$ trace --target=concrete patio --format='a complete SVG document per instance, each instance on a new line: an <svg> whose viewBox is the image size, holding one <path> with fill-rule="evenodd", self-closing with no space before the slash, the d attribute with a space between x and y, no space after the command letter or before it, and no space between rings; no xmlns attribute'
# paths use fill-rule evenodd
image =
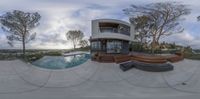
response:
<svg viewBox="0 0 200 99"><path fill-rule="evenodd" d="M47 69L39 68L30 64L27 64L19 60L7 61L0 61L0 99L59 99L82 98L114 98L141 98L156 99L167 98L165 99L174 98L179 98L183 99L194 98L198 98L200 95L200 69L199 67L200 61L189 60L185 59L186 60L176 63L172 64L175 66L173 71L159 73L147 72L135 69L132 69L126 72L121 71L118 64L110 63L102 63L94 62L89 60L83 64L79 66L67 69L59 70L51 70Z"/></svg>

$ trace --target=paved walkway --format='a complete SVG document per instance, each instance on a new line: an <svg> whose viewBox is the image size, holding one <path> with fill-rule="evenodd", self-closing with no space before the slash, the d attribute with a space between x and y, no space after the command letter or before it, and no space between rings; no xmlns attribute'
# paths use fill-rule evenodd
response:
<svg viewBox="0 0 200 99"><path fill-rule="evenodd" d="M169 72L157 73L147 72L135 69L130 70L126 72L122 72L119 68L118 64L108 63L102 63L94 62L89 60L83 64L79 66L67 69L59 70L51 70L47 69L39 68L30 64L27 64L19 60L9 61L0 61L0 99L68 99L76 97L86 97L84 98L93 97L116 98L129 98L133 97L138 98L158 99L163 98L169 99L170 98L178 98L182 99L195 98L199 97L200 93L200 66L200 61L196 61L190 60L185 59L184 61L173 64L176 68L174 70Z"/></svg>

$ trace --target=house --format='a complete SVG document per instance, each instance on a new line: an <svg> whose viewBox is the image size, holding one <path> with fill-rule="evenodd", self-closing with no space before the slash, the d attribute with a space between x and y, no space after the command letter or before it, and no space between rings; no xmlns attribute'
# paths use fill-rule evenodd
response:
<svg viewBox="0 0 200 99"><path fill-rule="evenodd" d="M129 43L132 41L134 41L134 34L135 34L134 30L134 26L130 24L127 22L119 20L113 19L95 19L97 20L92 20L92 34L90 38L91 50L91 54L97 52L99 52L109 54L125 54L129 53Z"/></svg>

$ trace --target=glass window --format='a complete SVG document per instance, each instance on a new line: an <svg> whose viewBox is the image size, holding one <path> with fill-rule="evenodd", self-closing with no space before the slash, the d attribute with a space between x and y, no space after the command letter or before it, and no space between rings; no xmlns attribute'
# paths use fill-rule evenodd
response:
<svg viewBox="0 0 200 99"><path fill-rule="evenodd" d="M100 32L103 33L109 32L110 33L118 33L118 29L117 28L109 27L100 27Z"/></svg>
<svg viewBox="0 0 200 99"><path fill-rule="evenodd" d="M90 47L94 50L100 50L101 48L101 42L99 41L93 41L91 45L93 45Z"/></svg>
<svg viewBox="0 0 200 99"><path fill-rule="evenodd" d="M122 26L119 26L119 31L121 34L130 35L130 27L124 25L120 25Z"/></svg>
<svg viewBox="0 0 200 99"><path fill-rule="evenodd" d="M121 53L122 47L122 42L120 41L113 40L111 41L107 41L107 53Z"/></svg>

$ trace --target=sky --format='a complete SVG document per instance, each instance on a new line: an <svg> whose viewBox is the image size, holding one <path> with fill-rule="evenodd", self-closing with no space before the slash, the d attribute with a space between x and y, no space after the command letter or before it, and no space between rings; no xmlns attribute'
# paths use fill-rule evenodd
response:
<svg viewBox="0 0 200 99"><path fill-rule="evenodd" d="M0 15L4 14L7 12L15 10L20 10L26 12L38 12L42 17L40 21L40 25L32 31L37 33L35 40L32 41L27 44L27 49L67 49L72 48L72 44L66 39L65 35L68 30L79 30L83 31L85 35L84 39L88 39L91 35L91 20L104 18L113 19L123 20L128 22L128 16L124 14L123 9L130 7L130 4L143 5L151 3L171 1L179 2L187 5L191 10L191 14L186 16L185 15L185 19L181 24L185 29L183 33L175 34L167 37L163 37L162 40L170 43L175 42L180 45L189 46L189 44L192 48L196 48L200 49L200 22L197 22L196 18L200 13L200 0L0 0ZM21 42L15 42L14 47L10 47L6 38L7 33L6 33L0 29L0 49L21 48Z"/></svg>

